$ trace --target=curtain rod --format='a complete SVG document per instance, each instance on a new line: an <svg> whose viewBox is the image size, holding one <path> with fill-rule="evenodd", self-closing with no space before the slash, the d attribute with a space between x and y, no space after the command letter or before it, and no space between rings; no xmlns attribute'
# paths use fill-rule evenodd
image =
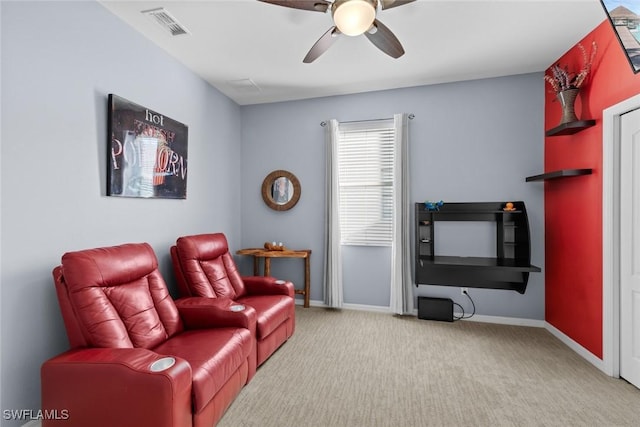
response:
<svg viewBox="0 0 640 427"><path fill-rule="evenodd" d="M383 121L387 120L391 120L394 118L385 118L381 119L375 119L363 120L343 121L339 123L347 123L366 122ZM412 112L408 116L409 119L412 120L416 117L415 116ZM327 126L327 121L323 121L319 124L323 127Z"/></svg>

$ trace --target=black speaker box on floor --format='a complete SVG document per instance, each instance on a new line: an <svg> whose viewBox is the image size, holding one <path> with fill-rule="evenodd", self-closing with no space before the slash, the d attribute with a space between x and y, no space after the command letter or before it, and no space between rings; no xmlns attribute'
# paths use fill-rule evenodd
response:
<svg viewBox="0 0 640 427"><path fill-rule="evenodd" d="M418 319L444 321L453 322L453 300L446 298L418 297Z"/></svg>

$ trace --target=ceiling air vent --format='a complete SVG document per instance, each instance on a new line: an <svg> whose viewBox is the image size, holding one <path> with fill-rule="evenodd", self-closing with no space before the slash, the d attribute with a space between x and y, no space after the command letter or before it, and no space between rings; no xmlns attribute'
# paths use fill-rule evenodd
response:
<svg viewBox="0 0 640 427"><path fill-rule="evenodd" d="M244 78L246 79L230 80L226 82L231 88L240 93L260 93L261 91L260 87L254 82L248 78Z"/></svg>
<svg viewBox="0 0 640 427"><path fill-rule="evenodd" d="M147 10L140 12L152 18L164 28L170 32L174 36L185 34L189 33L183 25L181 24L170 14L163 8L157 8L155 9Z"/></svg>

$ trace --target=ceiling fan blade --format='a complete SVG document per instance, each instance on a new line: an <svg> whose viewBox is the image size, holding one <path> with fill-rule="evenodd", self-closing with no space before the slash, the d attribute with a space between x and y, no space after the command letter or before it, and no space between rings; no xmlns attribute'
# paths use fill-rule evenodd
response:
<svg viewBox="0 0 640 427"><path fill-rule="evenodd" d="M312 47L303 60L304 63L310 63L314 61L327 50L334 43L337 38L341 33L336 26L333 26L325 33L320 38Z"/></svg>
<svg viewBox="0 0 640 427"><path fill-rule="evenodd" d="M398 58L404 54L405 52L400 42L390 29L376 19L371 29L363 34L373 43L373 44L385 53L394 58Z"/></svg>
<svg viewBox="0 0 640 427"><path fill-rule="evenodd" d="M414 0L381 0L383 10L389 9L395 7L402 6L409 3L416 1Z"/></svg>
<svg viewBox="0 0 640 427"><path fill-rule="evenodd" d="M297 9L305 10L322 12L326 12L332 3L325 0L257 0L259 1L271 4Z"/></svg>

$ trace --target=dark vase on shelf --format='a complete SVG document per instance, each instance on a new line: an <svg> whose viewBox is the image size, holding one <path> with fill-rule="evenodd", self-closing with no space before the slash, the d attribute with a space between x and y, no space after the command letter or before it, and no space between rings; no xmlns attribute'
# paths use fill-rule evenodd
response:
<svg viewBox="0 0 640 427"><path fill-rule="evenodd" d="M577 121L578 119L575 113L575 109L574 105L579 89L577 88L572 88L570 89L563 90L557 93L557 97L562 109L562 115L560 125L571 122Z"/></svg>

